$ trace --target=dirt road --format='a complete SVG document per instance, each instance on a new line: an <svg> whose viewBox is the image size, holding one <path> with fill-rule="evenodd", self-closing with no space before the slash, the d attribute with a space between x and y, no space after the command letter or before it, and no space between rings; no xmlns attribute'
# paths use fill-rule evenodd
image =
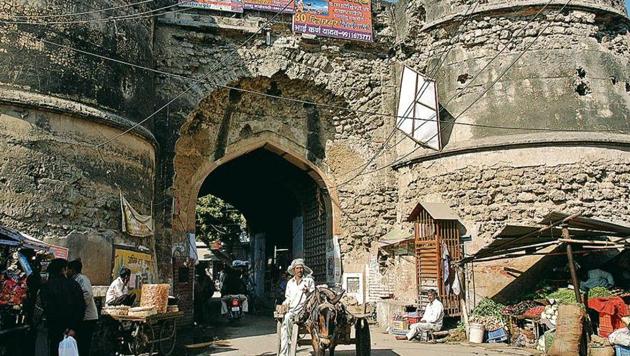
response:
<svg viewBox="0 0 630 356"><path fill-rule="evenodd" d="M371 331L372 349L372 355L376 356L395 355L411 356L424 355L448 356L485 355L491 356L498 355L517 355L524 356L538 354L529 350L514 348L502 344L498 345L485 344L481 346L473 346L465 344L423 344L416 342L398 341L392 336L383 333L375 327ZM241 356L248 355L252 356L275 355L277 338L275 321L270 317L247 316L239 325L226 325L221 328L221 338L229 343L230 347L215 348L204 355L217 354L228 356ZM347 356L354 355L354 345L342 345L336 348L336 356ZM299 350L298 355L310 355L311 347L302 346Z"/></svg>

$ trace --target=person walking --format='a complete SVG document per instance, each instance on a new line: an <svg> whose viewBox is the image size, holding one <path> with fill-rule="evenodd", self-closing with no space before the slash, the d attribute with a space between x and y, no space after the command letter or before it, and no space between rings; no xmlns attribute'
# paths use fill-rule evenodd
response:
<svg viewBox="0 0 630 356"><path fill-rule="evenodd" d="M96 305L94 299L91 282L87 276L82 273L82 263L80 259L72 260L68 265L68 273L69 277L78 283L82 290L86 307L83 320L80 324L79 328L77 331L77 342L80 356L89 356L91 348L92 336L96 327L98 319L98 315Z"/></svg>
<svg viewBox="0 0 630 356"><path fill-rule="evenodd" d="M49 353L50 356L58 356L58 349L59 343L63 340L64 335L75 336L85 315L86 305L80 285L75 281L67 278L67 268L68 262L64 259L58 258L52 260L47 267L48 281L42 286L41 293L41 300L46 318L48 331Z"/></svg>

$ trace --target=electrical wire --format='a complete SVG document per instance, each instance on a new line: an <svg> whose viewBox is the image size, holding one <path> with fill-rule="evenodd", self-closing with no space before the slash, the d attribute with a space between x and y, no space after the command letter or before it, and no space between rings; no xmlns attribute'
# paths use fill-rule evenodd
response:
<svg viewBox="0 0 630 356"><path fill-rule="evenodd" d="M191 85L181 92L144 119L136 123L127 129L116 135L108 140L95 145L96 148L99 148L125 135L141 125L147 121L194 88L195 86ZM244 46L250 41L254 39L261 31L265 29L267 23L265 23L254 33L243 41L238 47L239 48ZM289 0L286 5L273 16L269 21L272 21L283 13L286 8L292 4L294 0ZM204 79L213 74L220 68L224 65L226 61L221 61L215 69L210 71L203 77Z"/></svg>
<svg viewBox="0 0 630 356"><path fill-rule="evenodd" d="M217 84L208 84L210 85L223 88L264 97L302 104L306 104L324 108L333 109L345 112L350 112L372 116L387 117L401 119L405 119L406 117L398 115L367 110L354 109L337 105L322 103L290 97L271 94L264 92L227 85ZM183 80L195 82L201 84L207 84L203 78L193 78L148 67L113 58L106 56L83 50L44 39L40 39L42 42L79 53L129 66L158 74ZM500 125L494 125L459 122L455 122L456 125L497 129L537 131L548 131L552 132L565 131L570 131L583 132L583 130L575 129L576 130L566 129L561 130L557 129L528 127L523 127ZM622 132L619 130L597 130L594 132ZM416 119L420 121L434 121L429 119ZM236 51L238 49L230 48L225 51Z"/></svg>
<svg viewBox="0 0 630 356"><path fill-rule="evenodd" d="M40 26L57 25L80 24L98 23L114 21L134 20L152 17L155 16L192 10L194 8L184 7L169 11L160 12L160 11L170 9L174 7L183 5L194 2L192 0L188 0L178 3L169 5L155 9L137 13L118 16L114 16L97 19L83 20L57 21L36 22L28 21L10 21L0 20L0 24L13 25L33 25Z"/></svg>
<svg viewBox="0 0 630 356"><path fill-rule="evenodd" d="M554 22L549 21L546 25L537 35L509 65L492 81L488 87L484 88L481 94L476 97L468 106L455 117L446 123L451 125L455 124L459 118L484 96L489 92L489 91L523 56L536 42L551 25ZM568 0L560 9L553 19L555 20L573 0ZM554 131L558 132L567 131L573 132L574 131L584 131L582 130L566 130L562 129L550 130L545 129L544 131ZM443 128L429 139L430 140L439 135L446 129L447 125L444 125ZM522 129L521 130L539 131L543 131L543 129ZM590 132L596 132L595 130Z"/></svg>
<svg viewBox="0 0 630 356"><path fill-rule="evenodd" d="M415 96L408 108L404 111L403 118L398 118L395 126L391 131L386 139L374 155L363 165L359 167L360 169L355 175L348 179L337 185L337 188L346 185L357 178L362 175L369 166L383 153L386 146L406 119L408 119L409 112L414 109L417 102L424 94L429 87L429 81L425 81L421 90L417 91ZM456 42L455 38L459 37L466 21L459 26L452 42L441 54L438 61L430 72L429 78L436 75L450 53ZM473 1L467 9L464 16L468 21L472 18L468 16L477 8L479 1ZM398 144L405 140L405 137L397 143ZM434 79L437 83L439 77ZM429 121L423 121L423 125Z"/></svg>
<svg viewBox="0 0 630 356"><path fill-rule="evenodd" d="M64 14L35 15L13 15L9 14L8 17L16 19L17 18L49 18L70 17L86 15L94 14L107 11L120 9L130 7L136 6L155 1L156 0L144 0L138 2L106 8L89 11L80 12Z"/></svg>

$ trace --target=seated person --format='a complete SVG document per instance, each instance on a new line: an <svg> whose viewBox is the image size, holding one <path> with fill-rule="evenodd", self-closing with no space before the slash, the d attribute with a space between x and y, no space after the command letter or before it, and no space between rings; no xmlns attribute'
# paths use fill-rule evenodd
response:
<svg viewBox="0 0 630 356"><path fill-rule="evenodd" d="M223 315L228 312L227 303L228 300L235 296L239 297L242 303L242 312L248 312L248 303L246 295L247 291L246 287L241 278L240 272L234 269L226 269L223 284L221 290L221 314Z"/></svg>
<svg viewBox="0 0 630 356"><path fill-rule="evenodd" d="M135 301L137 295L129 294L128 282L129 283L131 274L131 270L125 267L122 267L119 273L119 277L115 280L112 283L109 287L106 294L106 306L111 306L124 305L131 306Z"/></svg>
<svg viewBox="0 0 630 356"><path fill-rule="evenodd" d="M444 313L444 308L442 303L436 299L438 293L434 290L428 290L428 296L429 302L426 307L420 322L411 325L406 336L396 336L396 340L411 340L420 335L421 332L430 331L438 331L442 328L442 324Z"/></svg>

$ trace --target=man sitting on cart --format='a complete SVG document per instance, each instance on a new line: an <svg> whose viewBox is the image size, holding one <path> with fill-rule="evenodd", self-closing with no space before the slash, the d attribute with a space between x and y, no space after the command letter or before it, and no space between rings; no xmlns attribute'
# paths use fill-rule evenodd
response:
<svg viewBox="0 0 630 356"><path fill-rule="evenodd" d="M130 280L131 272L130 268L122 267L119 273L119 277L115 280L112 283L109 287L106 294L106 306L113 306L122 305L131 306L135 301L137 295L129 294L128 284Z"/></svg>
<svg viewBox="0 0 630 356"><path fill-rule="evenodd" d="M289 352L293 326L296 318L303 308L308 294L313 292L315 288L315 283L311 276L313 271L304 264L304 260L299 258L292 261L288 269L288 273L293 277L287 282L285 294L285 300L282 304L286 306L287 311L284 317L281 329L281 345L280 356L288 356Z"/></svg>
<svg viewBox="0 0 630 356"><path fill-rule="evenodd" d="M411 340L420 335L420 333L430 331L439 331L442 327L444 312L444 308L442 303L436 299L438 293L434 290L428 290L428 298L429 302L426 307L423 315L419 323L415 323L411 325L406 336L397 336L396 339L401 340Z"/></svg>

